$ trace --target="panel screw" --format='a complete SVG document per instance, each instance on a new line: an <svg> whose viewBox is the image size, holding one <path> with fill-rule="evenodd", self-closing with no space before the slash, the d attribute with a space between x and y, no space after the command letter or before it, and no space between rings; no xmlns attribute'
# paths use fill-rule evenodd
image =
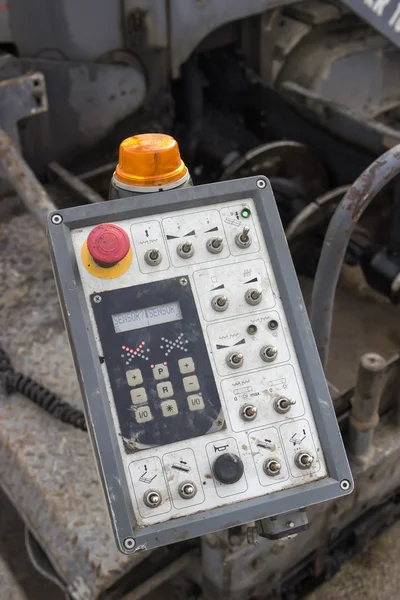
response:
<svg viewBox="0 0 400 600"><path fill-rule="evenodd" d="M257 415L257 409L254 405L250 405L249 404L242 406L240 410L240 415L242 419L247 421L251 421L255 419Z"/></svg>
<svg viewBox="0 0 400 600"><path fill-rule="evenodd" d="M184 277L183 277L179 280L180 284L180 285L185 286L188 284L188 279Z"/></svg>
<svg viewBox="0 0 400 600"><path fill-rule="evenodd" d="M259 179L261 180L257 180L256 184L258 188L263 189L266 187L266 183L265 180Z"/></svg>
<svg viewBox="0 0 400 600"><path fill-rule="evenodd" d="M128 537L123 540L123 545L126 550L131 550L135 547L136 543L135 539L131 537Z"/></svg>
<svg viewBox="0 0 400 600"><path fill-rule="evenodd" d="M350 489L351 485L349 481L345 479L340 482L340 486L343 491L348 491Z"/></svg>
<svg viewBox="0 0 400 600"><path fill-rule="evenodd" d="M179 495L184 499L189 499L193 498L196 494L197 493L197 489L195 484L189 481L185 481L180 484L178 490Z"/></svg>
<svg viewBox="0 0 400 600"><path fill-rule="evenodd" d="M99 304L97 303L101 303L102 299L100 295L95 295L93 298L93 302Z"/></svg>
<svg viewBox="0 0 400 600"><path fill-rule="evenodd" d="M51 222L56 225L61 224L63 221L63 217L59 214L53 214L51 218Z"/></svg>
<svg viewBox="0 0 400 600"><path fill-rule="evenodd" d="M158 491L154 490L148 490L144 495L143 500L144 502L148 507L153 508L157 507L161 504L162 500L161 494Z"/></svg>

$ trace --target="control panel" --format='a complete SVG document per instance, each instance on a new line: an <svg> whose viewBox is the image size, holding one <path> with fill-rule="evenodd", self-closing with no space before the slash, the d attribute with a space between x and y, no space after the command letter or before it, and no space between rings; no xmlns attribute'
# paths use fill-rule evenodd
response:
<svg viewBox="0 0 400 600"><path fill-rule="evenodd" d="M268 516L285 513L350 492L352 481L337 423L269 183L264 177L241 180L123 199L107 203L64 210L49 216L49 234L55 275L86 408L88 422L119 548L126 553L153 547Z"/></svg>

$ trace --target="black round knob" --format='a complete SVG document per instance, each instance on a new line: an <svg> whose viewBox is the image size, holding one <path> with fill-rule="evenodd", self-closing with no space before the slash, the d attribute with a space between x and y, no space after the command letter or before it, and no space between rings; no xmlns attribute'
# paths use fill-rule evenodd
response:
<svg viewBox="0 0 400 600"><path fill-rule="evenodd" d="M217 480L225 484L233 484L240 480L244 471L243 462L238 456L232 453L226 453L218 456L213 465L213 473Z"/></svg>

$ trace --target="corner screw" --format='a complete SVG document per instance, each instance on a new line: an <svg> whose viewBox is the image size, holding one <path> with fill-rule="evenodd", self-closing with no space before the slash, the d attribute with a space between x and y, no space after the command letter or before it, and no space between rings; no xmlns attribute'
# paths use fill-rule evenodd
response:
<svg viewBox="0 0 400 600"><path fill-rule="evenodd" d="M340 488L344 491L348 491L350 489L351 485L349 481L345 479L340 482Z"/></svg>
<svg viewBox="0 0 400 600"><path fill-rule="evenodd" d="M100 295L95 295L93 298L93 302L99 304L97 303L101 303L102 299Z"/></svg>
<svg viewBox="0 0 400 600"><path fill-rule="evenodd" d="M259 179L261 180L257 180L256 184L258 188L263 189L266 187L266 183L265 180Z"/></svg>
<svg viewBox="0 0 400 600"><path fill-rule="evenodd" d="M180 285L185 286L189 283L188 282L187 278L183 277L179 280Z"/></svg>
<svg viewBox="0 0 400 600"><path fill-rule="evenodd" d="M135 539L131 537L124 538L123 545L126 550L131 550L135 547L136 543Z"/></svg>
<svg viewBox="0 0 400 600"><path fill-rule="evenodd" d="M51 218L51 222L56 225L61 224L63 221L63 217L59 214L53 214Z"/></svg>

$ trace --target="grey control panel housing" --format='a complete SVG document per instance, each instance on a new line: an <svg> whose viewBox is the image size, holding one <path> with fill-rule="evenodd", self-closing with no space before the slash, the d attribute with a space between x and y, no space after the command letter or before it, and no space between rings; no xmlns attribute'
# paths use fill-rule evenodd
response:
<svg viewBox="0 0 400 600"><path fill-rule="evenodd" d="M334 411L270 184L264 176L150 194L62 210L48 216L48 231L51 254L61 305L84 401L86 418L118 546L124 554L150 549L271 516L287 513L352 492L353 482ZM81 251L92 228L105 222L121 226L129 237L133 256L131 266L117 278L98 277L85 268ZM149 264L148 251L156 246L162 259ZM214 240L223 247L215 253Z"/></svg>

